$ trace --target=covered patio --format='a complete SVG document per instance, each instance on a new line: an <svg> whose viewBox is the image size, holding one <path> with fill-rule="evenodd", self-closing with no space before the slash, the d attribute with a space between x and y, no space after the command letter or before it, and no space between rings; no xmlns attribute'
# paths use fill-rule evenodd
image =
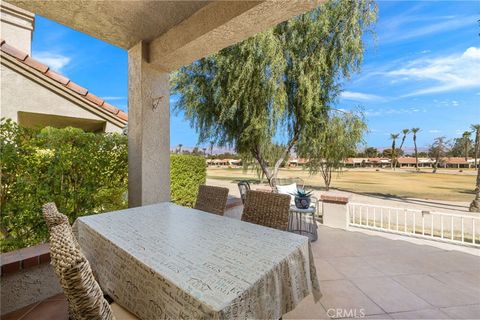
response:
<svg viewBox="0 0 480 320"><path fill-rule="evenodd" d="M200 58L245 39L278 23L314 8L324 1L180 1L119 1L87 2L79 0L65 1L52 1L8 0L8 2L124 49L128 51L129 95L128 99L129 181L128 195L130 208L170 201L170 131L169 73ZM388 319L476 318L480 313L480 257L473 255L361 233L319 226L319 239L311 245L323 296L316 304L311 295L305 299L292 311L283 317L287 319L365 318ZM13 312L2 319L68 319L66 298L60 294ZM37 264L41 264L42 256L36 256Z"/></svg>
<svg viewBox="0 0 480 320"><path fill-rule="evenodd" d="M314 304L312 296L306 298L296 309L284 316L284 319L319 319L342 318L393 319L476 319L480 313L480 257L465 253L444 250L433 246L412 243L402 240L393 240L378 236L319 226L319 240L311 244L323 296L319 303ZM67 304L62 294L17 311L5 317L4 320L23 319L67 319Z"/></svg>

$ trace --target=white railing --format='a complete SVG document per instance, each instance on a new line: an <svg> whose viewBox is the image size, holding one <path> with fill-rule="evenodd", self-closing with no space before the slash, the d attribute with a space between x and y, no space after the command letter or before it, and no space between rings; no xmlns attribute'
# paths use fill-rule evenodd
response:
<svg viewBox="0 0 480 320"><path fill-rule="evenodd" d="M440 212L412 209L391 207L356 203L348 203L348 225L351 226L418 237L475 247L480 248L480 233L477 231L480 226L480 217L462 214Z"/></svg>

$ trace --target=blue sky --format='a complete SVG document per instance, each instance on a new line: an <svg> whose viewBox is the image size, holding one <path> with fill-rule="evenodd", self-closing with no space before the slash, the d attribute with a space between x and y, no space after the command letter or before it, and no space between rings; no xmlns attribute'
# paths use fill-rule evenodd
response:
<svg viewBox="0 0 480 320"><path fill-rule="evenodd" d="M367 47L361 72L344 83L344 91L336 106L347 110L361 106L365 111L370 131L366 137L368 146L385 147L390 146L389 135L400 131L404 128L421 127L421 132L418 137L418 145L425 148L436 136L446 136L451 139L457 137L473 123L480 123L480 23L480 1L422 1L379 1L378 21L375 26L376 40L366 37ZM37 16L32 55L123 110L127 112L127 53L123 50L43 18ZM192 147L196 145L197 135L183 116L171 113L171 147L181 144ZM412 144L409 138L407 148Z"/></svg>

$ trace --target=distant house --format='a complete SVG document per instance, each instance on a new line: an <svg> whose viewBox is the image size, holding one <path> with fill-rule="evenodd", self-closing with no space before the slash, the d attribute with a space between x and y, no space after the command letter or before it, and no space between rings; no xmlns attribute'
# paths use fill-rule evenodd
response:
<svg viewBox="0 0 480 320"><path fill-rule="evenodd" d="M242 160L240 159L207 159L206 161L207 165L214 166L241 166L242 164Z"/></svg>
<svg viewBox="0 0 480 320"><path fill-rule="evenodd" d="M397 160L400 167L415 167L416 161L415 157L399 157ZM435 161L433 159L427 158L418 158L418 167L432 167Z"/></svg>
<svg viewBox="0 0 480 320"><path fill-rule="evenodd" d="M442 159L443 166L446 168L474 168L475 166L475 160L472 158L468 158L467 160L463 157L447 157Z"/></svg>
<svg viewBox="0 0 480 320"><path fill-rule="evenodd" d="M0 5L1 17L1 44L0 48L1 60L1 96L0 117L10 118L20 124L27 127L41 127L50 126L62 128L68 126L76 127L93 132L116 132L121 133L127 124L128 118L126 113L111 105L66 77L54 71L40 61L35 60L31 55L31 42L35 18L34 14L2 1Z"/></svg>

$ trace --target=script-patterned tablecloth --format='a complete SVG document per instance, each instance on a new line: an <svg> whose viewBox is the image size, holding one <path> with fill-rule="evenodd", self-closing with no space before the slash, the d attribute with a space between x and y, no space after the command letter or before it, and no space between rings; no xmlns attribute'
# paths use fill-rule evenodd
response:
<svg viewBox="0 0 480 320"><path fill-rule="evenodd" d="M294 308L302 299L312 293L316 302L321 296L309 240L305 237L180 206L170 203L152 205L78 218L73 227L82 249L89 261L102 289L118 303L143 319L169 318L174 319L235 319L240 318L277 319Z"/></svg>

